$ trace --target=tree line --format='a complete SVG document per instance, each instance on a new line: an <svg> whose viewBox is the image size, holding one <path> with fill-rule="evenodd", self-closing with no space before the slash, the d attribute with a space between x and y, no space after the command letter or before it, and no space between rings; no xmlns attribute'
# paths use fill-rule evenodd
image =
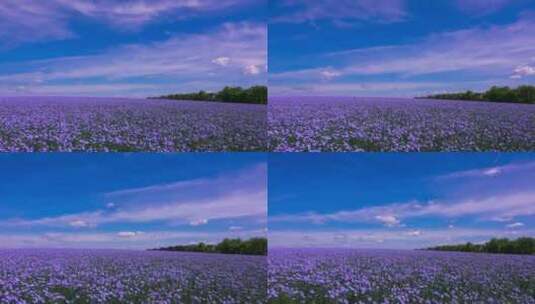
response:
<svg viewBox="0 0 535 304"><path fill-rule="evenodd" d="M155 99L191 100L198 101L211 101L243 103L258 104L267 104L268 91L267 86L253 86L249 88L235 87L228 86L217 92L212 92L200 91L196 93L173 94L157 97Z"/></svg>
<svg viewBox="0 0 535 304"><path fill-rule="evenodd" d="M493 253L512 254L535 254L535 238L527 237L522 237L514 240L510 240L506 238L494 238L483 244L474 244L469 242L465 244L453 245L446 245L427 248L427 250L450 251L473 252Z"/></svg>
<svg viewBox="0 0 535 304"><path fill-rule="evenodd" d="M535 104L535 86L524 85L516 88L510 88L507 86L502 87L494 86L484 92L477 92L469 91L458 93L437 94L424 97L425 98L437 99L456 100L484 101L501 102L518 103Z"/></svg>
<svg viewBox="0 0 535 304"><path fill-rule="evenodd" d="M241 240L240 238L230 239L227 238L217 244L208 244L201 242L196 244L186 245L179 245L167 247L163 247L150 250L163 251L194 252L211 253L236 254L255 255L267 255L267 238L252 238L248 240Z"/></svg>

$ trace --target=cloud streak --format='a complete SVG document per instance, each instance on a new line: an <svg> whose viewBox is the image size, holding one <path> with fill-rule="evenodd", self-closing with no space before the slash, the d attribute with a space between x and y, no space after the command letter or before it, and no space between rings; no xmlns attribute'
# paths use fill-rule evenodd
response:
<svg viewBox="0 0 535 304"><path fill-rule="evenodd" d="M264 164L244 171L239 174L221 176L216 178L195 180L130 189L108 193L107 197L114 198L114 208L108 208L108 203L104 209L33 219L10 219L0 222L0 226L15 227L47 227L74 228L78 229L99 227L106 224L131 223L135 224L152 223L165 223L169 225L185 225L198 226L205 225L211 221L238 219L252 219L258 222L265 222L267 209L266 168Z"/></svg>
<svg viewBox="0 0 535 304"><path fill-rule="evenodd" d="M472 15L481 16L489 14L497 11L515 2L519 2L516 0L457 0L457 6L460 10Z"/></svg>
<svg viewBox="0 0 535 304"><path fill-rule="evenodd" d="M292 11L281 15L273 16L272 22L298 23L319 21L322 20L329 20L338 25L344 25L348 23L367 21L370 22L383 22L388 23L401 21L407 16L406 7L405 0L327 0L317 1L295 0L280 0L281 6Z"/></svg>
<svg viewBox="0 0 535 304"><path fill-rule="evenodd" d="M25 42L48 40L59 40L77 37L76 33L71 30L70 23L81 16L95 21L108 24L120 30L135 30L150 22L160 19L164 15L172 15L172 19L183 19L193 17L202 12L206 13L215 12L241 5L245 5L249 2L242 0L154 0L150 1L144 0L98 0L94 1L76 0L55 0L43 1L21 0L2 0L0 4L0 36L4 42L13 45Z"/></svg>
<svg viewBox="0 0 535 304"><path fill-rule="evenodd" d="M494 177L505 174L513 173L521 171L527 171L535 169L535 162L524 162L522 163L513 163L506 165L475 169L469 170L465 170L451 173L437 177L438 180L448 179L465 178L484 177Z"/></svg>
<svg viewBox="0 0 535 304"><path fill-rule="evenodd" d="M404 92L409 92L414 96L415 92L428 93L446 90L485 89L494 84L514 85L525 79L533 78L532 68L535 64L535 24L532 17L524 14L515 22L503 25L481 26L459 30L432 34L412 44L386 45L333 52L325 54L317 54L308 60L319 62L323 65L299 70L292 70L270 74L270 83L274 86L273 94L286 95L299 88L333 95L342 94L365 94L369 92L376 93L381 91L399 95ZM323 77L327 70L336 73L336 77ZM458 75L470 75L470 80L459 81Z"/></svg>
<svg viewBox="0 0 535 304"><path fill-rule="evenodd" d="M0 93L11 95L53 95L66 92L79 93L93 92L93 95L109 95L113 92L129 95L133 94L143 96L143 92L157 92L162 93L203 89L208 90L216 90L227 84L246 85L266 82L267 46L267 29L265 25L250 23L226 23L211 33L189 34L178 34L165 41L141 45L126 45L114 48L95 55L58 58L11 64L9 70L18 72L0 73Z"/></svg>
<svg viewBox="0 0 535 304"><path fill-rule="evenodd" d="M456 201L432 201L423 203L417 202L400 203L352 210L340 211L332 213L320 214L311 212L301 214L281 215L270 217L270 221L277 222L309 222L319 224L329 222L379 223L389 227L397 226L401 223L401 219L406 219L422 217L430 217L455 218L467 216L476 217L481 219L494 221L504 219L512 219L519 216L531 216L535 215L535 192L519 192L512 194L506 194L488 197L480 199L467 199Z"/></svg>
<svg viewBox="0 0 535 304"><path fill-rule="evenodd" d="M409 230L406 229L385 231L385 230L368 229L356 230L338 230L334 231L324 230L305 230L295 231L283 230L269 231L269 244L270 248L284 247L291 247L295 248L306 247L334 247L363 248L414 249L447 244L452 244L469 242L477 242L486 241L493 237L502 237L515 238L523 235L515 231L507 231L492 229L460 229L455 228L449 229ZM526 230L521 232L525 235L535 235L535 230Z"/></svg>
<svg viewBox="0 0 535 304"><path fill-rule="evenodd" d="M63 232L59 233L55 232L49 232L33 234L16 233L12 234L4 234L0 233L0 247L7 248L89 248L96 249L100 248L119 249L138 249L142 250L152 248L203 241L207 243L216 243L229 236L228 232L224 231L220 232L214 231L201 232L197 231L193 232L180 232L169 230L159 230L155 231L129 231L107 232ZM240 232L240 236L246 238L252 237L265 236L265 230L244 230Z"/></svg>

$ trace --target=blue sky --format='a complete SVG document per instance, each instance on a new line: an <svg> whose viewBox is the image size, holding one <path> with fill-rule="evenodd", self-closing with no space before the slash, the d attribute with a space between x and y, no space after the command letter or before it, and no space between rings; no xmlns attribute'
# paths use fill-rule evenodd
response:
<svg viewBox="0 0 535 304"><path fill-rule="evenodd" d="M506 237L535 236L535 192L532 185L535 175L535 156L530 154L462 153L400 153L372 154L364 153L342 154L286 154L269 155L269 233L270 247L349 247L372 248L420 248L433 245L485 241L493 237Z"/></svg>
<svg viewBox="0 0 535 304"><path fill-rule="evenodd" d="M98 0L94 1L76 0L55 0L45 1L23 0L2 0L0 4L0 95L64 95L103 96L136 96L143 97L167 93L206 90L218 90L227 85L239 85L246 86L266 83L267 63L267 1L231 0Z"/></svg>
<svg viewBox="0 0 535 304"><path fill-rule="evenodd" d="M414 96L471 89L478 91L487 89L493 85L507 85L534 84L535 77L535 2L528 0L435 0L431 1L409 0L325 0L317 1L295 0L272 0L270 4L269 49L269 75L270 95L345 95L368 96Z"/></svg>
<svg viewBox="0 0 535 304"><path fill-rule="evenodd" d="M125 248L144 249L153 247L202 241L217 242L226 237L243 237L260 236L265 234L267 206L266 156L262 154L187 154L33 154L2 154L0 158L0 247L62 247L85 248Z"/></svg>

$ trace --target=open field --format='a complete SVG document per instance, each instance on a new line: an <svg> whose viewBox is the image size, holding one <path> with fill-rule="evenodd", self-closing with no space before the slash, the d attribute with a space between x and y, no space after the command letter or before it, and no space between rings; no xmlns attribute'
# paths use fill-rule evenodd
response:
<svg viewBox="0 0 535 304"><path fill-rule="evenodd" d="M384 98L320 97L279 97L269 99L268 122L269 149L282 152L287 151L531 151L535 150L535 105L463 101Z"/></svg>
<svg viewBox="0 0 535 304"><path fill-rule="evenodd" d="M276 249L269 252L269 280L268 303L459 303L498 303L521 304L535 303L535 256L418 251L328 249L327 249Z"/></svg>
<svg viewBox="0 0 535 304"><path fill-rule="evenodd" d="M0 250L0 297L2 303L85 303L240 303L265 303L266 295L266 257L256 256L163 252L104 250Z"/></svg>
<svg viewBox="0 0 535 304"><path fill-rule="evenodd" d="M105 98L30 97L0 98L0 152L43 151L159 151L163 152L202 151L257 151L266 149L266 106L257 105L207 102Z"/></svg>

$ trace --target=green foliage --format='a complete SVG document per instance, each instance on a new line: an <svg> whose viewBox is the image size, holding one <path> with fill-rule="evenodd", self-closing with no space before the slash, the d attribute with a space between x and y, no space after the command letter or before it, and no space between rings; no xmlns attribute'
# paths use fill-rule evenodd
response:
<svg viewBox="0 0 535 304"><path fill-rule="evenodd" d="M158 248L152 250L167 251L197 252L212 253L237 254L258 255L267 255L267 238L252 238L248 240L242 240L238 238L236 239L225 239L217 245L201 243L189 245L179 245L175 246Z"/></svg>
<svg viewBox="0 0 535 304"><path fill-rule="evenodd" d="M215 93L200 91L197 93L174 94L158 97L158 99L188 100L203 101L210 101L233 102L240 103L263 104L267 104L267 100L268 90L266 86L255 86L245 89L238 87L229 87L227 86L220 91Z"/></svg>
<svg viewBox="0 0 535 304"><path fill-rule="evenodd" d="M535 238L527 237L522 237L515 240L510 240L506 238L494 238L483 244L474 244L470 243L455 245L447 245L428 248L428 250L449 251L474 252L499 253L506 254L535 254Z"/></svg>
<svg viewBox="0 0 535 304"><path fill-rule="evenodd" d="M494 86L485 92L481 93L469 91L459 93L443 94L432 95L425 97L428 98L436 99L459 100L486 101L498 102L519 103L535 104L535 86L524 85L516 88L502 87Z"/></svg>

